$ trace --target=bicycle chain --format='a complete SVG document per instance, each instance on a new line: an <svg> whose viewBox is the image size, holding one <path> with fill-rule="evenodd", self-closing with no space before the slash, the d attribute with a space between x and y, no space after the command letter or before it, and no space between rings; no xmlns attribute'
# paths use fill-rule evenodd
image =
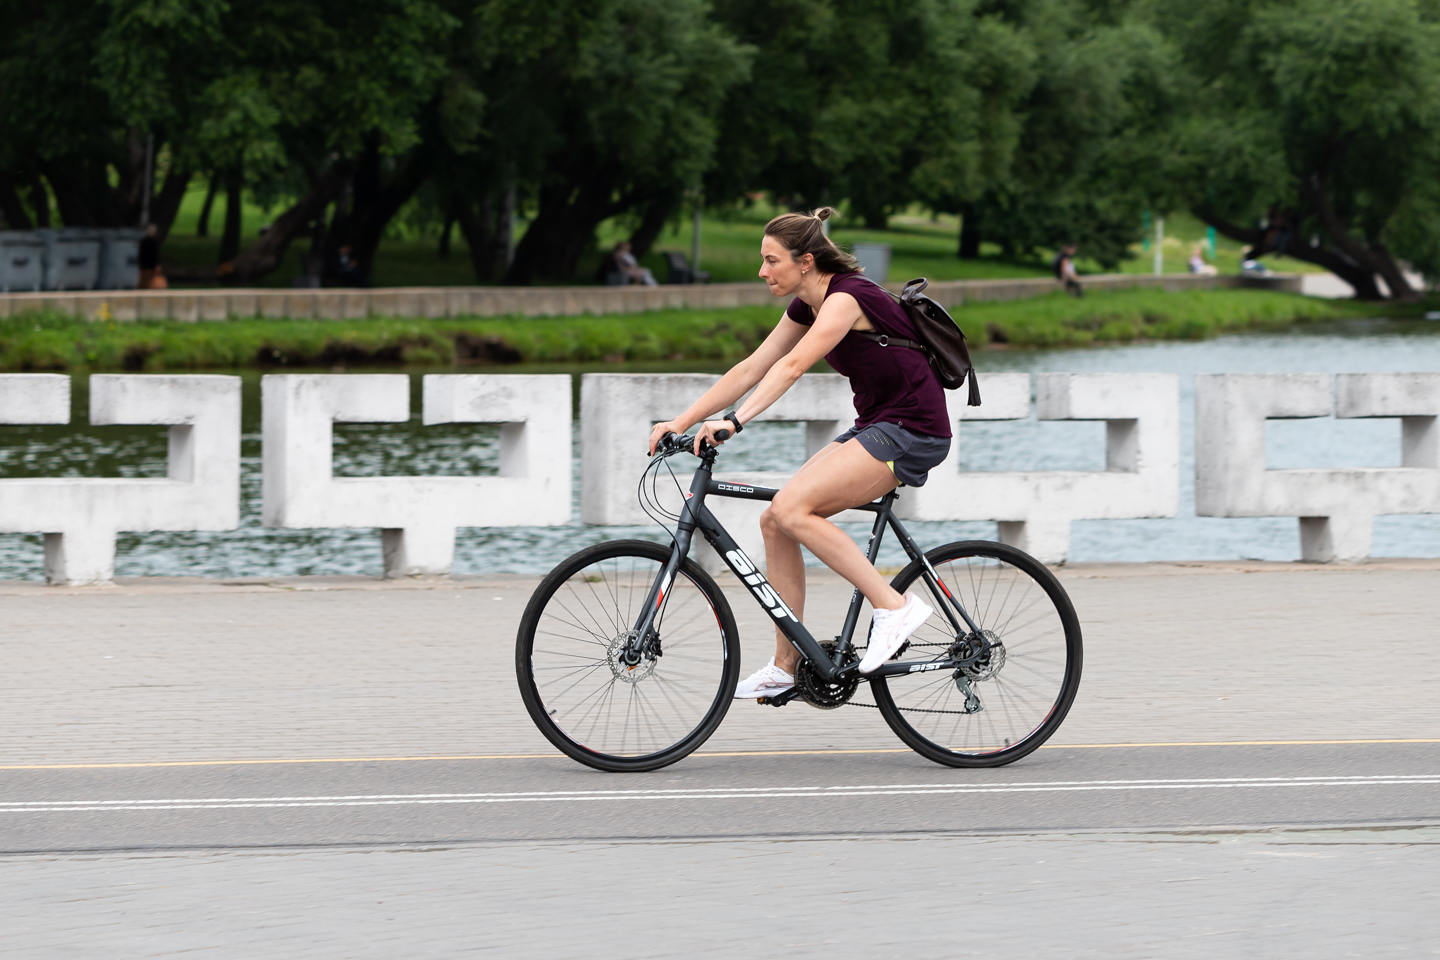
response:
<svg viewBox="0 0 1440 960"><path fill-rule="evenodd" d="M963 714L967 712L962 710L952 711L923 708L898 708L901 712L916 713L928 713L947 714L952 713ZM878 705L870 703L859 703L852 700L845 705L878 709ZM918 646L940 646L937 644L928 644L926 645L915 645Z"/></svg>

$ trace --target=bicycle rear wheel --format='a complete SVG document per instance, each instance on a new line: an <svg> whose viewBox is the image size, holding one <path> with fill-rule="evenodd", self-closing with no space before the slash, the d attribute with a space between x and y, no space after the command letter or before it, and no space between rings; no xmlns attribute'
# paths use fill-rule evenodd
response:
<svg viewBox="0 0 1440 960"><path fill-rule="evenodd" d="M1082 663L1081 629L1074 608L1060 583L1043 564L1016 548L986 540L949 543L926 554L946 592L963 606L993 646L990 655L962 670L935 670L873 679L875 701L889 726L911 748L933 761L956 767L1000 766L1025 756L1046 741L1061 724L1078 690ZM956 614L963 628L957 633L939 608L912 636L905 660L941 660L973 650L976 639ZM891 582L900 593L922 580L923 564L914 561ZM916 592L937 603L922 586Z"/></svg>
<svg viewBox="0 0 1440 960"><path fill-rule="evenodd" d="M731 610L715 581L688 558L664 594L654 621L661 654L629 667L617 657L631 635L647 595L669 557L671 548L644 541L611 541L582 550L557 566L539 585L522 618L517 637L516 667L521 696L534 723L555 746L577 761L607 771L646 771L673 763L696 749L715 730L731 703L739 667L738 633Z"/></svg>

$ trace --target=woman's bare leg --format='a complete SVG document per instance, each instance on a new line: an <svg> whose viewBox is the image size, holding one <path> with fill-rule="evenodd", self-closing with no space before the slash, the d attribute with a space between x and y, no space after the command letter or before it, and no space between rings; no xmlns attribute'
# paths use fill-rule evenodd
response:
<svg viewBox="0 0 1440 960"><path fill-rule="evenodd" d="M855 439L829 446L806 463L776 496L761 518L767 553L767 577L798 618L803 618L805 583L801 544L857 588L876 609L898 609L905 601L876 570L857 544L827 518L842 510L867 503L894 489L898 482L888 466L872 457ZM799 656L787 639L777 631L775 664L793 674Z"/></svg>

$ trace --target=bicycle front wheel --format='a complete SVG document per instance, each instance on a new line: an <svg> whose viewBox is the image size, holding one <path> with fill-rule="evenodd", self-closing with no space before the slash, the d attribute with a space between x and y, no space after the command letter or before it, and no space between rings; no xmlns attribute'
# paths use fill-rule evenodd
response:
<svg viewBox="0 0 1440 960"><path fill-rule="evenodd" d="M582 550L561 563L541 582L524 613L517 637L516 666L521 696L535 724L553 744L576 761L607 771L646 771L673 763L696 749L717 727L731 703L739 667L738 633L731 610L715 581L688 558L662 596L654 621L659 653L628 666L620 656L640 616L643 603L670 556L670 548L645 541L611 541Z"/></svg>
<svg viewBox="0 0 1440 960"><path fill-rule="evenodd" d="M1041 745L1059 728L1077 693L1082 667L1081 629L1074 608L1060 583L1043 564L1016 548L986 540L951 543L927 553L953 613L955 601L962 605L991 645L989 653L957 670L936 669L873 679L872 686L877 706L894 733L915 751L936 762L957 767L999 766L1023 757ZM916 591L938 609L912 636L905 660L963 658L977 650L977 638L955 613L962 628L957 632L921 580L924 566L914 561L891 582L900 593L921 581Z"/></svg>

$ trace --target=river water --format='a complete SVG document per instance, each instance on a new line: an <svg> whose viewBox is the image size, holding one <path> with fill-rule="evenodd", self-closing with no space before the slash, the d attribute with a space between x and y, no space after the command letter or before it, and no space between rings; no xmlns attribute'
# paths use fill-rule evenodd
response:
<svg viewBox="0 0 1440 960"><path fill-rule="evenodd" d="M1181 387L1181 483L1179 515L1169 519L1076 521L1072 527L1072 562L1124 562L1246 559L1291 561L1299 557L1298 522L1293 518L1204 518L1194 516L1193 375L1226 372L1332 372L1440 371L1440 322L1352 321L1273 335L1235 335L1202 342L1167 342L1075 350L987 350L976 355L983 385L986 371L1178 373ZM116 576L199 576L220 578L342 574L381 575L379 531L264 529L260 524L261 448L258 373L245 373L242 427L242 515L239 529L220 532L122 533L117 540ZM84 378L76 378L70 426L0 426L0 478L83 476L165 477L165 427L90 427ZM420 426L417 375L412 420L405 424L336 424L334 457L336 476L495 474L498 462L498 428L485 425ZM958 438L962 470L1105 469L1103 423L1041 422L1033 418L1023 421L966 423ZM579 450L576 425L574 518L570 527L466 528L457 533L455 573L542 572L580 546L619 536L668 540L658 527L596 527L579 524ZM1269 421L1266 432L1267 467L1399 467L1400 429L1397 419ZM725 469L783 469L797 467L803 458L803 435L798 425L756 423L726 449ZM1440 557L1440 514L1378 517L1371 551L1375 556ZM0 580L43 580L43 547L40 535L0 534ZM911 523L912 532L927 546L958 538L994 538L994 523ZM899 565L899 550L889 543L880 564ZM869 526L848 526L862 544ZM554 372L554 368L526 367L505 372ZM705 369L687 363L670 371Z"/></svg>

